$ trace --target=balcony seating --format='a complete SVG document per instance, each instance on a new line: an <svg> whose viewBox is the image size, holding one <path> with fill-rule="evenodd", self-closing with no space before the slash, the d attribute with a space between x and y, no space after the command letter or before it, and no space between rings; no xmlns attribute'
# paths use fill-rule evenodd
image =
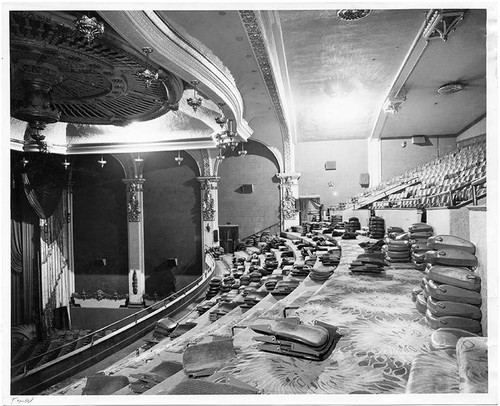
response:
<svg viewBox="0 0 500 406"><path fill-rule="evenodd" d="M419 183L415 185L410 185L401 191L390 194L386 197L373 203L373 208L377 209L390 207L395 208L449 207L464 204L474 199L472 188L476 187L476 197L480 198L486 195L486 183L484 179L486 175L486 141L481 141L450 152L442 157L430 161L393 178L382 182L378 185L351 198L342 205L344 208L354 204L359 208L363 206L363 201L380 193L385 192L397 185L408 183L417 178ZM473 184L480 180L478 185Z"/></svg>

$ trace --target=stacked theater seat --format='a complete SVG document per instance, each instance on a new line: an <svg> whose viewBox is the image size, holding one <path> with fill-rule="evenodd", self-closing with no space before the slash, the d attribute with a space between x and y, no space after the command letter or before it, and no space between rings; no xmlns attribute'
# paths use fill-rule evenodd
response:
<svg viewBox="0 0 500 406"><path fill-rule="evenodd" d="M286 318L272 321L268 324L252 325L250 327L253 331L262 335L253 337L255 341L259 342L258 349L262 351L268 352L315 361L322 361L329 357L341 337L337 327L316 320L313 325L302 324L298 318Z"/></svg>
<svg viewBox="0 0 500 406"><path fill-rule="evenodd" d="M473 271L478 263L475 255L475 246L469 241L449 235L440 235L429 238L427 244L431 250L426 253L426 261L429 265L428 271L426 275L425 293L427 297L426 304L426 320L431 328L436 329L444 327L461 329L474 333L481 333L481 296L480 292L481 286L481 280Z"/></svg>
<svg viewBox="0 0 500 406"><path fill-rule="evenodd" d="M279 299L283 298L296 289L299 284L300 284L301 280L297 278L292 278L290 279L285 281L285 280L278 281L274 289L271 293L273 296Z"/></svg>
<svg viewBox="0 0 500 406"><path fill-rule="evenodd" d="M396 237L400 235L405 234L405 232L401 227L393 226L389 226L386 230L386 238L392 239L396 239Z"/></svg>
<svg viewBox="0 0 500 406"><path fill-rule="evenodd" d="M309 265L305 263L300 263L293 265L290 275L300 278L304 278L308 276L312 269L313 268Z"/></svg>
<svg viewBox="0 0 500 406"><path fill-rule="evenodd" d="M215 300L205 300L196 307L196 309L199 315L201 315L212 308L212 307L216 305L216 304Z"/></svg>
<svg viewBox="0 0 500 406"><path fill-rule="evenodd" d="M345 223L345 228L346 232L348 232L355 233L356 231L361 229L361 225L358 218L356 217L351 217L348 222Z"/></svg>
<svg viewBox="0 0 500 406"><path fill-rule="evenodd" d="M385 254L381 252L374 252L368 253L361 254L353 261L349 265L350 272L353 274L380 274L385 272L385 266L389 265L385 261Z"/></svg>
<svg viewBox="0 0 500 406"><path fill-rule="evenodd" d="M225 315L238 306L238 303L234 302L225 302L227 303L223 303L209 313L209 321L214 322Z"/></svg>
<svg viewBox="0 0 500 406"><path fill-rule="evenodd" d="M395 263L408 263L410 260L410 244L408 240L396 240L388 239L386 249L386 258L388 262Z"/></svg>
<svg viewBox="0 0 500 406"><path fill-rule="evenodd" d="M207 292L206 295L206 299L209 300L215 296L220 292L222 281L220 277L214 276L209 283L209 287Z"/></svg>
<svg viewBox="0 0 500 406"><path fill-rule="evenodd" d="M267 278L264 284L265 287L268 292L272 291L275 289L276 285L279 281L283 280L283 275L272 275Z"/></svg>
<svg viewBox="0 0 500 406"><path fill-rule="evenodd" d="M261 301L262 299L268 295L268 291L255 291L257 292L252 292L245 296L244 299L244 303L239 307L248 309L251 308Z"/></svg>
<svg viewBox="0 0 500 406"><path fill-rule="evenodd" d="M369 220L369 232L368 236L371 238L377 239L381 239L384 237L385 231L385 221L383 218L375 216L371 216Z"/></svg>

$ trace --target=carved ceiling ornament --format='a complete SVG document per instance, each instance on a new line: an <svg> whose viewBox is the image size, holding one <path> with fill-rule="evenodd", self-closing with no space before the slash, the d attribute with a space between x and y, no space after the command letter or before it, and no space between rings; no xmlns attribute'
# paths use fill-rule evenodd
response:
<svg viewBox="0 0 500 406"><path fill-rule="evenodd" d="M239 13L258 63L271 99L280 125L283 143L283 150L285 171L290 171L293 169L292 162L292 152L290 147L291 139L288 126L286 122L277 87L263 36L254 11L250 10L241 10Z"/></svg>
<svg viewBox="0 0 500 406"><path fill-rule="evenodd" d="M142 57L125 50L125 46L108 34L95 39L92 43L86 43L75 30L34 12L19 12L11 11L10 16L10 52L13 80L11 87L12 115L17 118L26 121L24 116L16 110L22 109L25 102L22 97L27 84L42 80L51 84L50 98L52 106L60 112L60 121L69 123L125 125L132 121L144 121L158 117L177 107L183 93L183 83L179 78L166 72L164 83L155 83L148 88L135 72L145 69L146 61Z"/></svg>

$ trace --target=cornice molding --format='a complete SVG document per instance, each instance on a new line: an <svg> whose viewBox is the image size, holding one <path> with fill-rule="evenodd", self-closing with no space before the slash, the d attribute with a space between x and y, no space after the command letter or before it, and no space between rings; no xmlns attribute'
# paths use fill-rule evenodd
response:
<svg viewBox="0 0 500 406"><path fill-rule="evenodd" d="M237 123L239 136L245 140L252 135L252 131L243 117L243 100L227 68L222 68L219 59L212 60L201 51L195 48L192 43L183 38L162 18L154 11L127 10L129 11L106 11L100 12L101 16L124 38L134 47L138 49L146 45L151 47L156 51L151 54L151 58L154 62L177 75L187 82L194 80L200 80L199 91L216 102L223 101L232 112Z"/></svg>
<svg viewBox="0 0 500 406"><path fill-rule="evenodd" d="M259 21L259 18L254 10L241 10L239 13L254 53L266 86L268 90L280 127L283 145L284 165L285 171L292 171L293 165L292 158L291 143L289 127L286 120L271 62Z"/></svg>

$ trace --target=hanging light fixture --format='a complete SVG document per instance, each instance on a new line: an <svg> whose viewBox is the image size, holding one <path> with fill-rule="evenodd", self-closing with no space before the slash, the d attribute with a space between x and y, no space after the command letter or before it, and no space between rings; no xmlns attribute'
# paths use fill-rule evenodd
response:
<svg viewBox="0 0 500 406"><path fill-rule="evenodd" d="M87 15L83 15L74 21L75 27L79 34L83 35L85 38L87 43L93 42L96 36L102 35L104 31L104 23L99 21L94 17L88 17Z"/></svg>
<svg viewBox="0 0 500 406"><path fill-rule="evenodd" d="M101 155L100 159L96 162L100 164L101 168L105 167L104 166L107 162L108 161L104 160L103 155Z"/></svg>
<svg viewBox="0 0 500 406"><path fill-rule="evenodd" d="M67 161L67 159L66 157L62 163L61 163L65 170L67 170L70 165L70 162Z"/></svg>
<svg viewBox="0 0 500 406"><path fill-rule="evenodd" d="M143 47L141 52L145 53L146 57L146 69L137 72L137 74L140 78L144 80L146 88L149 88L152 84L153 82L158 80L159 76L158 72L151 67L150 66L149 62L150 62L149 56L153 51L154 50L150 47Z"/></svg>
<svg viewBox="0 0 500 406"><path fill-rule="evenodd" d="M225 159L225 157L222 153L222 149L219 149L219 153L216 158L216 160L221 161Z"/></svg>
<svg viewBox="0 0 500 406"><path fill-rule="evenodd" d="M247 152L244 148L243 141L241 144L241 150L237 152L240 157L244 157L247 153Z"/></svg>
<svg viewBox="0 0 500 406"><path fill-rule="evenodd" d="M21 161L23 166L23 168L25 168L29 162L29 160L25 157L23 157Z"/></svg>
<svg viewBox="0 0 500 406"><path fill-rule="evenodd" d="M194 80L190 82L193 86L193 98L188 98L187 100L187 104L192 107L195 113L197 112L197 109L201 106L202 102L202 98L198 96L198 92L197 87L198 86L200 82L196 80Z"/></svg>
<svg viewBox="0 0 500 406"><path fill-rule="evenodd" d="M174 158L178 165L180 166L182 162L184 159L184 158L180 156L180 149L178 152L178 155Z"/></svg>
<svg viewBox="0 0 500 406"><path fill-rule="evenodd" d="M222 110L222 109L225 104L226 103L218 103L219 108L220 107L222 114L222 116L220 117L216 117L215 119L216 123L220 125L223 130L226 124L228 120L226 119Z"/></svg>

